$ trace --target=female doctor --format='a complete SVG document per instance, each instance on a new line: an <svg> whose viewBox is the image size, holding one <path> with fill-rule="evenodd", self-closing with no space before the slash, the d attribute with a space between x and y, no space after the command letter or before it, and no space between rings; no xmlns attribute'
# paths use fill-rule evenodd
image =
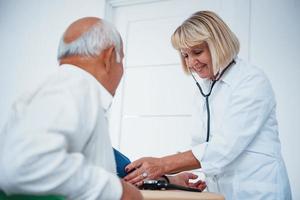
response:
<svg viewBox="0 0 300 200"><path fill-rule="evenodd" d="M127 182L139 185L145 179L151 179L159 177L164 174L176 173L181 171L202 168L207 177L207 183L208 191L223 194L226 199L271 199L286 200L291 199L291 194L289 182L284 162L281 155L280 143L278 135L278 126L276 118L276 104L273 91L268 79L262 70L245 62L237 57L239 50L239 41L235 35L218 15L209 11L200 11L195 13L176 29L172 36L173 47L179 51L184 69L196 82L198 90L197 102L196 107L198 119L197 124L199 128L193 135L193 148L188 151L160 158L146 157L135 161L126 167L127 172L136 169L124 178Z"/></svg>

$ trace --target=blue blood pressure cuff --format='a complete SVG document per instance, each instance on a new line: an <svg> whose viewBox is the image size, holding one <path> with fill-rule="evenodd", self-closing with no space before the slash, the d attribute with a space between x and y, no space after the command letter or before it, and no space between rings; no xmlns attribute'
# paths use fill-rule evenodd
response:
<svg viewBox="0 0 300 200"><path fill-rule="evenodd" d="M125 177L128 173L125 171L125 167L132 162L124 155L120 152L114 148L113 148L115 160L116 162L117 171L117 175L121 178Z"/></svg>

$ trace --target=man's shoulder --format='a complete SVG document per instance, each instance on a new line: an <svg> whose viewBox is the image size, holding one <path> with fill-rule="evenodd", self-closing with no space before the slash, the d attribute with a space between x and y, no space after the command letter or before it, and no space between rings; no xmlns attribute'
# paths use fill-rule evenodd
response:
<svg viewBox="0 0 300 200"><path fill-rule="evenodd" d="M78 105L85 104L90 101L96 102L99 101L99 89L96 83L88 76L80 70L77 70L74 66L74 68L69 67L69 68L62 67L57 71L49 76L38 86L33 90L27 91L26 95L21 96L24 102L24 96L26 97L25 101L27 104L42 100L43 101L48 99L52 99L56 105L59 103L63 104L64 103L69 102L70 105L72 103ZM18 101L21 99L19 97Z"/></svg>
<svg viewBox="0 0 300 200"><path fill-rule="evenodd" d="M44 82L43 87L48 88L53 88L61 90L78 91L84 92L86 93L91 91L89 90L93 90L96 88L97 84L93 78L93 77L83 70L75 66L74 67L68 66L61 66L61 68L55 73L48 77L48 79Z"/></svg>

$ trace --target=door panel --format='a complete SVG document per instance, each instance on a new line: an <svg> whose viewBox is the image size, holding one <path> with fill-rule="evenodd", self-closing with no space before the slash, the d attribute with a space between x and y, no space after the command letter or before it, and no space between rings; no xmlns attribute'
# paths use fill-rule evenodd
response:
<svg viewBox="0 0 300 200"><path fill-rule="evenodd" d="M192 86L193 82L190 77L184 74L180 66L176 65L169 65L171 66L157 67L142 67L137 69L135 68L128 68L126 74L126 91L123 100L124 104L123 115L134 115L138 116L149 115L189 115L194 107L188 102L193 99L193 88Z"/></svg>
<svg viewBox="0 0 300 200"><path fill-rule="evenodd" d="M189 149L190 139L189 135L190 127L190 118L185 116L180 117L178 116L163 116L141 117L133 117L127 116L123 118L123 125L121 138L120 149L133 160L146 156L154 156L158 157L176 153L185 150Z"/></svg>
<svg viewBox="0 0 300 200"><path fill-rule="evenodd" d="M178 56L177 51L173 50L171 44L170 37L178 25L178 21L180 21L180 18L165 18L163 19L152 19L144 20L129 22L127 32L128 36L127 45L127 57L126 67L129 68L135 66L140 66L138 67L153 65L178 64L180 61ZM148 33L146 34L140 34L142 33Z"/></svg>

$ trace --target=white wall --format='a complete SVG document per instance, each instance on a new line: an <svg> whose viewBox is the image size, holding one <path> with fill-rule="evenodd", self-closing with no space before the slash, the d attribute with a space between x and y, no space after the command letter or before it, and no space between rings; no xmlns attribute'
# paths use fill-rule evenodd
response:
<svg viewBox="0 0 300 200"><path fill-rule="evenodd" d="M269 77L276 95L277 103L277 113L279 125L279 131L282 148L282 152L287 168L292 189L294 199L300 199L300 191L298 190L300 181L300 158L298 154L300 151L300 105L300 92L299 88L300 82L300 25L299 21L300 17L300 0L252 0L251 7L251 27L250 50L250 59L252 63L262 67Z"/></svg>
<svg viewBox="0 0 300 200"><path fill-rule="evenodd" d="M51 73L58 69L56 60L56 56L59 39L62 33L71 22L81 17L88 16L104 17L105 1L103 0L20 0L0 0L0 25L1 29L0 34L0 90L1 94L0 101L0 128L2 127L7 117L10 106L15 98L25 91L33 87L40 82Z"/></svg>

